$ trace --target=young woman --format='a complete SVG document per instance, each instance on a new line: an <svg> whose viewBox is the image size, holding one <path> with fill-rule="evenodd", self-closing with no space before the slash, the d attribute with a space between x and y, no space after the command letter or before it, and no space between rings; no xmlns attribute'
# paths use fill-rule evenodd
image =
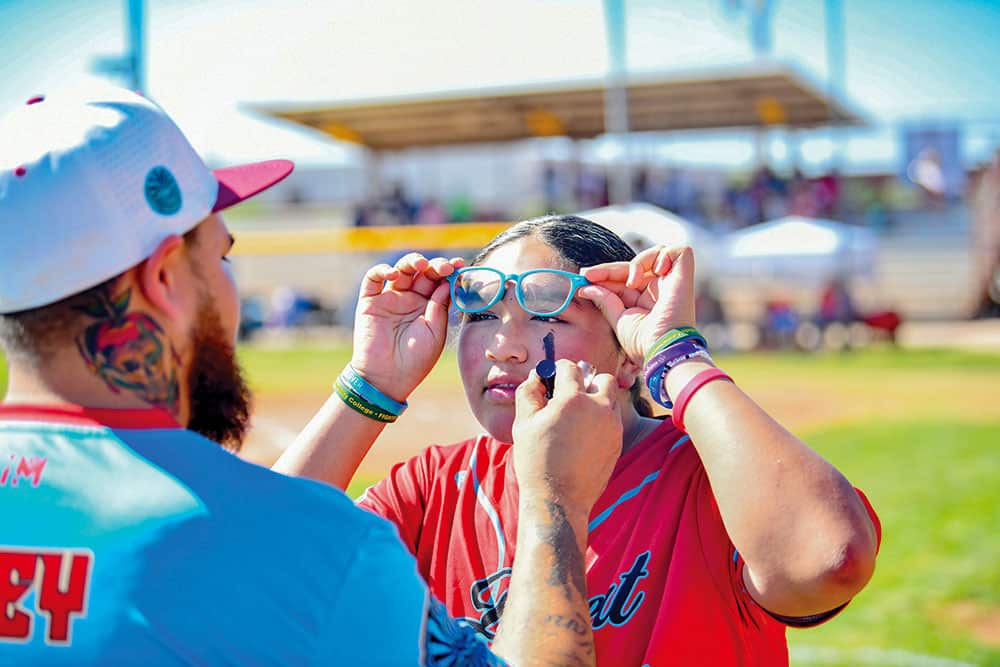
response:
<svg viewBox="0 0 1000 667"><path fill-rule="evenodd" d="M458 337L458 363L468 403L486 432L454 445L432 446L393 469L389 477L368 490L358 503L395 523L433 591L450 609L491 639L503 611L517 540L518 482L513 473L515 414L538 379L533 369L547 355L580 363L616 378L622 426L621 456L589 516L586 584L598 665L787 665L786 626L813 626L837 614L871 578L879 537L878 520L865 499L835 468L778 424L715 367L694 331L694 258L689 248L651 248L636 256L616 235L590 221L568 215L523 221L497 236L466 268L460 260L428 259L415 255L369 270L358 309L351 367L398 402L404 400L429 371L444 346L447 308L452 298L463 312ZM326 480L343 489L384 424L364 417L334 395L278 464L279 470ZM659 377L656 394L683 402L683 431L671 419L657 420L638 393L646 372ZM574 421L573 405L561 405L552 429ZM564 465L587 467L586 456L576 456ZM558 373L576 372L564 362Z"/></svg>

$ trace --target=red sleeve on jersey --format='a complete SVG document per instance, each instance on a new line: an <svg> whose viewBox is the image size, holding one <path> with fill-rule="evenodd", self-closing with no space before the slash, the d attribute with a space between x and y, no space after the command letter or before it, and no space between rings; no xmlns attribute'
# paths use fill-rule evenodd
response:
<svg viewBox="0 0 1000 667"><path fill-rule="evenodd" d="M745 563L734 547L733 556L734 566L731 570L733 577L733 585L738 597L743 598L758 610L763 612L769 617L787 626L798 628L808 628L820 625L835 617L848 606L850 600L831 610L803 617L785 616L774 613L761 606L746 589L743 579L743 571L745 567ZM862 491L854 487L864 506L873 524L876 535L876 554L880 548L882 534L880 521L870 502Z"/></svg>
<svg viewBox="0 0 1000 667"><path fill-rule="evenodd" d="M411 553L416 553L432 477L429 459L433 456L433 448L427 448L418 455L405 462L394 465L387 477L368 489L358 501L357 505L383 517L396 525L401 538Z"/></svg>

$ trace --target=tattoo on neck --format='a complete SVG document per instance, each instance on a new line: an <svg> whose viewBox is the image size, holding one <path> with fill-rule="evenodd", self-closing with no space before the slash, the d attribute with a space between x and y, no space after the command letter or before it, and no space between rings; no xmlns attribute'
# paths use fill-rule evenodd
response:
<svg viewBox="0 0 1000 667"><path fill-rule="evenodd" d="M128 391L150 404L176 415L179 403L178 354L167 338L162 327L148 314L140 312L128 312L131 293L131 287L113 298L109 290L99 290L91 302L78 309L95 320L76 339L78 349L89 369L105 382L108 388L116 393Z"/></svg>

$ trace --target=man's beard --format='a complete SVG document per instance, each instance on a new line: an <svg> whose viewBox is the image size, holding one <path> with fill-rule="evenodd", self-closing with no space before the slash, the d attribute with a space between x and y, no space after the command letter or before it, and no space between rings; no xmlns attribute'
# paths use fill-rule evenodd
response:
<svg viewBox="0 0 1000 667"><path fill-rule="evenodd" d="M211 297L204 297L201 303L191 339L192 349L192 360L187 380L189 392L190 410L188 429L198 433L233 451L239 451L249 425L252 397L236 359L234 346L224 330L217 312L210 304Z"/></svg>

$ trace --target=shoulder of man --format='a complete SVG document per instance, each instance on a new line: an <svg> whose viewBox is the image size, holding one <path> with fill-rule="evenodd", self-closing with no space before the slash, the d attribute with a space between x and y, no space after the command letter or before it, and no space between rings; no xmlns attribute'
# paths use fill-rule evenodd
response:
<svg viewBox="0 0 1000 667"><path fill-rule="evenodd" d="M302 556L313 552L330 559L331 554L345 555L369 528L372 518L366 513L357 511L352 501L340 490L321 482L284 475L243 459L190 430L172 431L118 431L117 435L138 454L186 487L192 495L218 519L231 539L263 543L271 553L297 549Z"/></svg>

